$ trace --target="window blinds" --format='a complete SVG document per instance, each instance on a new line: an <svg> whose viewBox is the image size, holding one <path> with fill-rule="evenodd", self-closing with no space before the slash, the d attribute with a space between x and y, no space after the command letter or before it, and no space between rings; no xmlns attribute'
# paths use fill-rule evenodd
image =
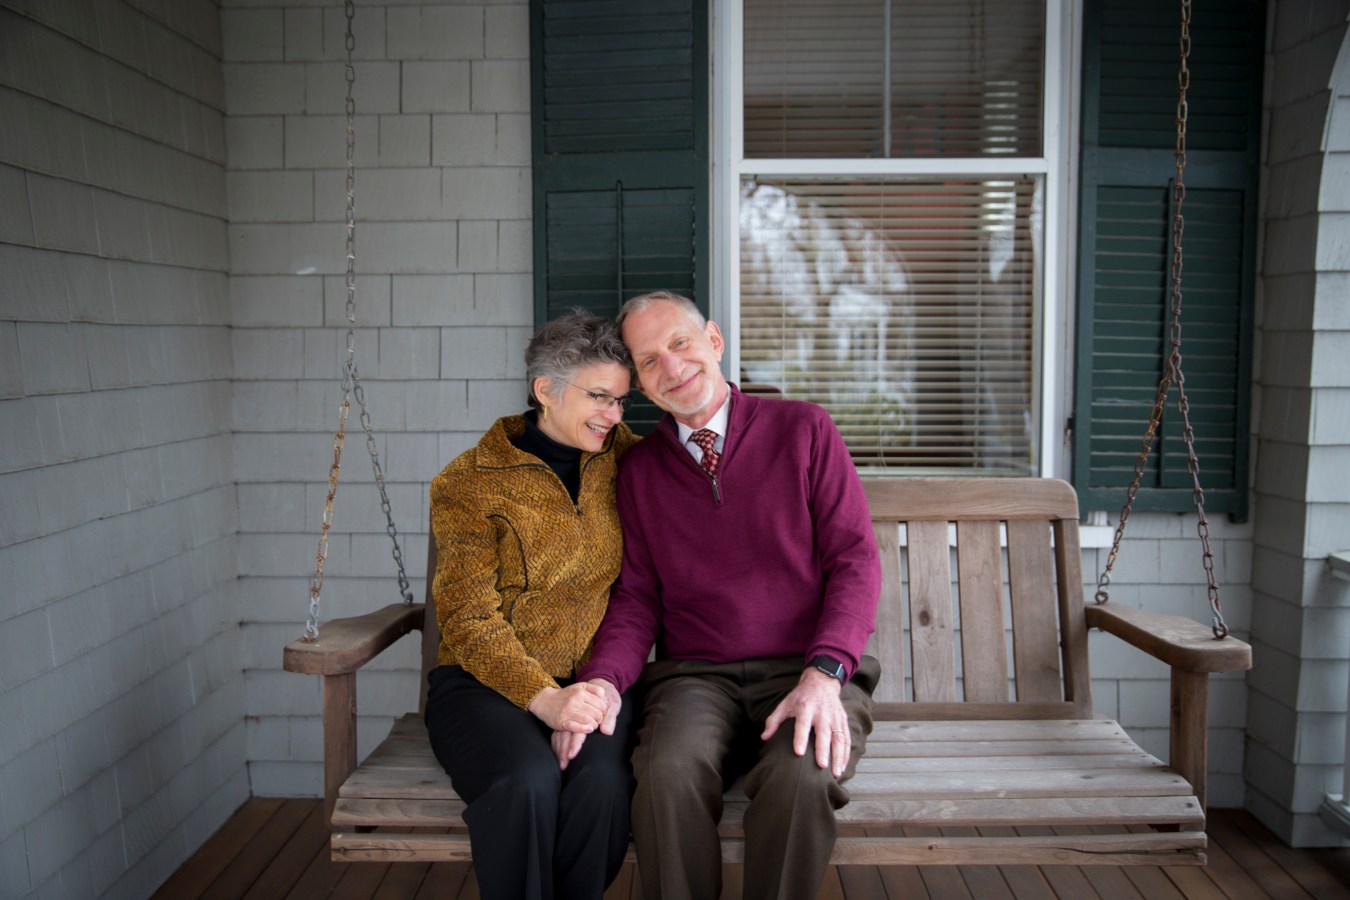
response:
<svg viewBox="0 0 1350 900"><path fill-rule="evenodd" d="M746 0L744 11L744 145L746 158L920 158L988 155L1037 156L1041 155L1044 5L1040 0L835 0Z"/></svg>
<svg viewBox="0 0 1350 900"><path fill-rule="evenodd" d="M741 187L741 381L747 390L817 401L832 413L859 467L1030 474L1032 465L1031 366L1040 181L1028 179L946 181L810 179L760 179L745 178Z"/></svg>
<svg viewBox="0 0 1350 900"><path fill-rule="evenodd" d="M747 389L816 401L831 411L860 469L1030 475L1034 466L1033 334L1040 285L1041 179L980 171L979 160L1043 157L1044 0L745 0L740 221L740 378ZM906 168L909 160L952 159L961 176L936 178ZM846 175L850 160L890 160L883 175ZM791 177L756 171L756 160L793 160Z"/></svg>

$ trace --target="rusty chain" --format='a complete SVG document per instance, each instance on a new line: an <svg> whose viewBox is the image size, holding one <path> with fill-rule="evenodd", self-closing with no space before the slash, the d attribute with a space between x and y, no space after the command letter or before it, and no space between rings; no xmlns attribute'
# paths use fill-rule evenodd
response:
<svg viewBox="0 0 1350 900"><path fill-rule="evenodd" d="M397 566L399 588L405 604L412 604L413 598L397 534L372 424L355 361L355 148L354 117L355 113L353 52L355 45L353 25L355 7L354 0L346 0L344 7L346 22L345 42L346 118L346 242L345 246L346 266L345 281L347 330L342 385L343 394L337 429L333 439L333 461L329 468L328 485L316 558L316 570L311 579L308 617L303 640L313 642L319 638L318 621L326 561L342 452L345 442L345 426L351 407L351 398L355 396L360 410L359 419L365 433L375 481L381 497L381 506L386 518L386 531L393 543L392 554Z"/></svg>
<svg viewBox="0 0 1350 900"><path fill-rule="evenodd" d="M1189 404L1185 391L1181 349L1182 330L1181 319L1184 216L1182 210L1185 197L1186 139L1190 74L1188 64L1191 48L1190 30L1192 9L1191 0L1181 0L1181 17L1179 46L1178 97L1176 119L1175 177L1171 185L1172 212L1171 217L1172 257L1170 270L1171 286L1170 298L1172 317L1170 329L1170 351L1138 457L1105 566L1100 577L1094 599L1099 604L1108 602L1110 577L1147 461L1159 429L1170 388L1175 385L1178 392L1177 406L1182 418L1184 440L1187 450L1187 466L1192 482L1192 498L1198 514L1197 530L1202 546L1202 558L1208 584L1208 596L1213 616L1212 630L1217 640L1226 637L1229 631L1222 614L1220 596L1215 576L1198 461L1194 446L1194 432L1189 419Z"/></svg>

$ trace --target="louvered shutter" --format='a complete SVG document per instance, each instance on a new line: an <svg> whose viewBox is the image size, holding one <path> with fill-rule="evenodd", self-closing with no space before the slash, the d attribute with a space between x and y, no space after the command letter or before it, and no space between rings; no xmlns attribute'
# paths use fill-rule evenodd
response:
<svg viewBox="0 0 1350 900"><path fill-rule="evenodd" d="M1094 0L1085 5L1084 93L1077 383L1075 409L1075 481L1084 509L1119 510L1131 478L1170 347L1171 183L1175 173L1179 8L1173 0ZM1192 20L1184 203L1182 357L1189 411L1208 511L1246 517L1261 72L1264 14L1259 1L1195 0ZM1191 508L1191 481L1174 387L1135 504L1136 509L1179 511Z"/></svg>
<svg viewBox="0 0 1350 900"><path fill-rule="evenodd" d="M653 289L672 289L692 297L707 313L707 3L676 0L578 2L574 0L532 0L532 115L534 198L534 281L536 325L578 306L612 316L626 298ZM643 402L628 415L628 422L643 431L657 418L656 410Z"/></svg>

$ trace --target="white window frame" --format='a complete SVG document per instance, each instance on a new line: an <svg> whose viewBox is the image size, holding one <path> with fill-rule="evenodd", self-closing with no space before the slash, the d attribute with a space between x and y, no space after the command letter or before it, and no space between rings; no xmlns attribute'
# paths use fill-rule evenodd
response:
<svg viewBox="0 0 1350 900"><path fill-rule="evenodd" d="M1036 470L1041 476L1070 477L1072 461L1066 426L1072 400L1074 288L1077 223L1077 162L1081 76L1081 0L1046 0L1044 98L1044 156L979 160L909 159L816 160L743 158L742 0L710 0L711 177L711 317L721 325L728 344L722 367L729 377L740 371L739 216L740 181L745 174L763 174L778 177L825 175L964 177L987 174L1043 177L1045 209L1038 239L1042 248L1034 310L1036 325L1033 332L1033 415L1037 423Z"/></svg>

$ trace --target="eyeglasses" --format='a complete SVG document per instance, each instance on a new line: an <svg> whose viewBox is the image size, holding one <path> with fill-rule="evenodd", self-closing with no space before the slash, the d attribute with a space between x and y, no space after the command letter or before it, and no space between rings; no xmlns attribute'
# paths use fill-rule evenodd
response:
<svg viewBox="0 0 1350 900"><path fill-rule="evenodd" d="M594 409L598 411L607 411L618 405L622 414L628 410L632 402L632 398L627 396L621 397L615 397L604 393L594 392L568 382L563 383L582 391L591 402Z"/></svg>

